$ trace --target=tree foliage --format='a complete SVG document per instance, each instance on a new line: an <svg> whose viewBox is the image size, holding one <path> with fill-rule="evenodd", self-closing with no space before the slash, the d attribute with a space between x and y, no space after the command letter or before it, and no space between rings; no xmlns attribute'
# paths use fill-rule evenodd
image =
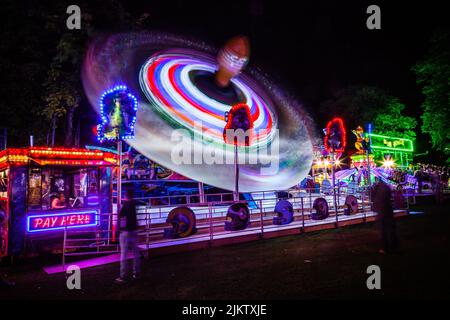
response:
<svg viewBox="0 0 450 320"><path fill-rule="evenodd" d="M401 113L405 108L398 98L394 97L384 90L380 88L371 86L352 86L340 91L335 98L324 102L320 107L320 112L329 119L336 116L343 118L346 124L347 128L352 129L360 125L366 128L369 123L373 123L374 132L396 136L414 138L415 134L414 130L418 122L413 117L405 116Z"/></svg>
<svg viewBox="0 0 450 320"><path fill-rule="evenodd" d="M77 2L81 9L81 30L67 30L66 25L68 3L64 1L28 1L2 0L2 9L7 13L0 22L0 35L2 39L0 43L0 71L3 76L0 79L0 128L8 128L8 146L25 146L28 142L28 134L34 134L36 144L44 144L49 142L48 136L54 125L56 130L56 144L72 145L74 141L73 136L76 123L80 123L80 130L85 132L82 136L89 140L96 116L89 115L92 110L84 94L80 78L80 67L89 38L97 32L118 32L126 30L141 30L147 27L150 21L150 16L147 12L129 13L123 5L124 1L114 0L107 0L100 2L81 0Z"/></svg>
<svg viewBox="0 0 450 320"><path fill-rule="evenodd" d="M374 129L378 134L382 134L395 137L399 137L413 139L416 137L415 129L417 125L417 120L412 117L403 115L402 112L405 108L405 105L400 102L397 98L392 97L388 102L386 108L376 116L373 123L374 125Z"/></svg>
<svg viewBox="0 0 450 320"><path fill-rule="evenodd" d="M447 157L447 162L450 162L450 36L448 32L438 30L432 35L430 48L424 59L419 62L412 68L416 75L416 81L422 88L422 92L424 96L424 101L422 105L423 110L421 130L430 135L432 148L444 152Z"/></svg>
<svg viewBox="0 0 450 320"><path fill-rule="evenodd" d="M28 135L35 134L42 125L41 119L38 115L41 105L41 85L44 80L49 61L48 55L41 48L49 45L45 36L45 30L37 23L34 14L30 12L26 2L4 1L2 5L3 12L9 12L1 18L0 36L2 40L0 44L0 71L1 75L0 82L0 126L8 130L8 146L25 146L28 142ZM40 139L35 135L35 143L41 143Z"/></svg>
<svg viewBox="0 0 450 320"><path fill-rule="evenodd" d="M79 106L82 94L79 76L83 49L83 36L71 33L65 33L61 38L57 46L56 54L53 59L44 84L44 97L43 95L44 106L40 113L51 123L52 127L56 126L56 120L65 117L66 121L66 126L64 144L70 146L73 142L73 124L74 112ZM55 127L49 129L54 131Z"/></svg>

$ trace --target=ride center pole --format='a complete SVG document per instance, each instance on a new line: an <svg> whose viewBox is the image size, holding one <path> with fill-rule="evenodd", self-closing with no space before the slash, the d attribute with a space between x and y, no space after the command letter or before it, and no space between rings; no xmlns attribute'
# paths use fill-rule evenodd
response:
<svg viewBox="0 0 450 320"><path fill-rule="evenodd" d="M122 171L122 140L118 140L118 145L117 147L118 151L118 155L119 167L117 181L117 218L118 216L121 208L122 192L122 175L121 177Z"/></svg>
<svg viewBox="0 0 450 320"><path fill-rule="evenodd" d="M235 143L234 148L234 162L235 180L235 184L234 201L239 201L239 174L238 155L238 148L237 143Z"/></svg>
<svg viewBox="0 0 450 320"><path fill-rule="evenodd" d="M366 159L367 167L368 181L368 185L370 189L371 186L371 176L370 167L369 154L369 150L366 150Z"/></svg>
<svg viewBox="0 0 450 320"><path fill-rule="evenodd" d="M332 176L333 194L333 198L335 211L336 217L336 225L338 222L338 211L336 198L336 194L335 177L335 168L334 170L335 162L335 153L333 148L332 155Z"/></svg>

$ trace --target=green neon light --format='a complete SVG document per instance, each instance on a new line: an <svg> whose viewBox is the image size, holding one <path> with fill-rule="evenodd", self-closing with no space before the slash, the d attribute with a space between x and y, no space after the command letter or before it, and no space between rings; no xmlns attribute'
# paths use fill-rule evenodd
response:
<svg viewBox="0 0 450 320"><path fill-rule="evenodd" d="M366 161L367 157L366 155L353 155L349 157L353 160L352 161L358 162L365 161ZM373 155L369 155L369 159L372 161L374 157Z"/></svg>
<svg viewBox="0 0 450 320"><path fill-rule="evenodd" d="M404 140L412 142L412 140L410 139L405 138L401 138L389 136L382 135L370 133L367 134L370 136L379 137L392 139L399 140Z"/></svg>
<svg viewBox="0 0 450 320"><path fill-rule="evenodd" d="M369 133L368 136L372 137L371 142L371 148L376 149L385 150L398 151L409 152L413 152L414 150L413 145L413 141L410 139L393 137ZM410 146L406 148L401 148L395 147L395 142L399 143L397 142L401 141L401 144L403 145ZM386 144L390 144L394 146L390 146ZM382 139L377 139L377 138L381 138Z"/></svg>

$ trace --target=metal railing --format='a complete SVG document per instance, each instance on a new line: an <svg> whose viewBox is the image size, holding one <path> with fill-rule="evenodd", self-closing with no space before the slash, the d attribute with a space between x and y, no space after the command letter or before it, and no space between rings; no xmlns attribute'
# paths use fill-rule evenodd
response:
<svg viewBox="0 0 450 320"><path fill-rule="evenodd" d="M288 197L282 197L292 203L294 211L294 219L290 224L278 225L273 223L273 219L276 215L274 209L281 196L287 196L276 191L268 191L253 193L253 200L240 200L249 204L250 225L243 230L231 231L224 230L228 207L233 203L233 193L205 194L205 197L214 197L217 201L200 202L200 195L182 195L164 196L165 201L158 205L149 205L162 197L141 198L135 199L143 203L137 207L138 241L140 248L148 253L150 249L178 244L208 241L212 244L215 240L245 236L256 236L262 238L267 233L283 230L296 229L303 231L309 227L327 224L339 227L340 223L355 220L368 221L368 218L376 216L371 210L370 194L368 188L361 188L355 195L358 199L358 213L349 215L344 214L346 192L345 188L336 189L337 207L334 207L333 190L327 194L312 192L315 190L297 189L286 190ZM108 214L100 214L100 225L104 227L84 229L65 229L64 234L62 254L64 266L67 257L85 255L115 253L119 252L117 227L111 222L118 221L116 212ZM166 220L170 211L179 206L187 206L195 212L197 232L185 238L171 239L164 237L164 229L172 227ZM320 197L325 198L328 204L329 216L322 220L313 220L311 216L314 210L313 205L315 200ZM190 201L179 201L191 197Z"/></svg>

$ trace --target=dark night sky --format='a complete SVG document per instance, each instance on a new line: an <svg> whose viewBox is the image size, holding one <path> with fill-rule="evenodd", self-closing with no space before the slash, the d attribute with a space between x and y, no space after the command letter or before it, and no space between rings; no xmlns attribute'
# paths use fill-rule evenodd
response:
<svg viewBox="0 0 450 320"><path fill-rule="evenodd" d="M153 26L157 29L187 33L219 46L233 35L243 33L250 36L252 48L252 62L261 66L274 77L288 86L304 100L314 105L330 95L334 89L349 84L363 84L376 85L384 88L403 99L413 113L420 103L420 90L415 84L415 78L410 68L426 52L428 40L431 33L437 26L447 24L448 18L443 6L431 3L417 3L402 1L394 1L390 3L359 1L219 1L202 2L176 1L162 1L128 5L131 11L146 11L150 13ZM382 30L367 30L366 25L366 9L369 4L379 4L382 12Z"/></svg>
<svg viewBox="0 0 450 320"><path fill-rule="evenodd" d="M319 117L317 109L321 102L332 97L336 91L350 85L374 85L387 90L407 105L406 113L419 118L422 100L421 89L415 82L415 76L410 69L427 51L429 38L435 28L449 26L448 12L443 1L352 1L283 1L244 0L240 1L215 1L149 0L145 1L115 0L136 17L145 12L150 14L148 29L185 34L219 47L231 37L238 34L249 35L252 49L250 63L259 66L291 93L304 102L320 129L326 120ZM121 12L110 11L103 1L88 1L89 5L95 14L94 21L103 25L106 32L127 31L112 28ZM381 7L381 30L370 30L366 28L367 6L375 3ZM31 12L47 7L50 15L55 8L49 0L38 2L27 0L28 5L20 7ZM421 135L418 129L418 153L428 149L428 136ZM31 39L41 46L51 43L51 39ZM17 9L14 14L21 16L23 9ZM21 18L7 17L10 22ZM25 59L26 55L21 56L16 54L18 59ZM48 62L53 56L50 49ZM63 1L58 8L65 8Z"/></svg>
<svg viewBox="0 0 450 320"><path fill-rule="evenodd" d="M448 27L448 14L443 3L436 2L388 1L268 1L250 0L232 2L220 1L200 2L176 1L157 1L159 3L129 4L127 8L131 11L147 11L151 17L151 27L162 30L185 33L219 46L232 36L241 33L249 35L252 47L251 63L259 65L277 81L287 88L308 106L310 113L318 120L316 111L320 102L330 98L336 90L351 84L374 85L385 89L402 100L408 106L404 113L419 117L422 97L411 68L427 51L429 38L433 30L439 27ZM367 8L371 3L381 7L382 30L370 30L366 28ZM417 143L419 152L426 150L428 138L419 133ZM319 127L325 123L318 123Z"/></svg>

